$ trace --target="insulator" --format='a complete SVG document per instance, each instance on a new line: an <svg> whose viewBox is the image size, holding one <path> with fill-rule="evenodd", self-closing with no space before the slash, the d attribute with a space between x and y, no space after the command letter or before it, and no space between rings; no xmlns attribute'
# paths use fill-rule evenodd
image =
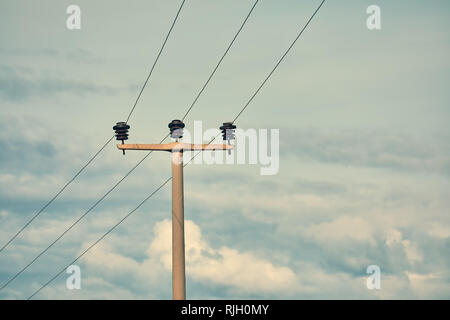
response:
<svg viewBox="0 0 450 320"><path fill-rule="evenodd" d="M229 145L230 145L230 141L235 139L235 134L236 125L233 124L233 122L226 122L219 128L222 130L222 134L223 140L227 140ZM230 155L231 154L231 150L228 150L228 154Z"/></svg>
<svg viewBox="0 0 450 320"><path fill-rule="evenodd" d="M235 125L231 122L225 122L220 128L221 131L222 129L222 134L223 140L228 140L228 142L235 139L235 133L236 125Z"/></svg>
<svg viewBox="0 0 450 320"><path fill-rule="evenodd" d="M125 122L118 122L113 128L115 131L116 140L122 141L122 145L125 142L123 141L128 140L128 129L130 129L130 126ZM123 154L125 154L125 150L123 150Z"/></svg>
<svg viewBox="0 0 450 320"><path fill-rule="evenodd" d="M180 120L173 120L172 122L168 124L168 126L170 129L170 134L173 139L178 139L182 138L183 134L183 129L185 126L185 124Z"/></svg>

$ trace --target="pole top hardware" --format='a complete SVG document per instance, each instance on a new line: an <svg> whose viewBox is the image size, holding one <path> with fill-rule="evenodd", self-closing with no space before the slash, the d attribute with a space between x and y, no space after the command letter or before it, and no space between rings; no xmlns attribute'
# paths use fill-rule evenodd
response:
<svg viewBox="0 0 450 320"><path fill-rule="evenodd" d="M233 124L233 122L224 122L222 126L221 125L220 130L222 130L222 136L224 141L226 140L228 141L228 145L230 145L230 141L235 139L235 133L236 125ZM231 150L228 150L228 154L230 155L231 154Z"/></svg>
<svg viewBox="0 0 450 320"><path fill-rule="evenodd" d="M183 137L183 129L185 126L185 124L180 120L175 119L177 120L172 120L172 122L168 124L168 126L170 129L170 134L172 138L177 140Z"/></svg>
<svg viewBox="0 0 450 320"><path fill-rule="evenodd" d="M220 130L222 130L222 134L223 140L228 140L228 141L236 139L235 138L235 134L236 125L235 125L231 122L224 122L222 126L221 125Z"/></svg>
<svg viewBox="0 0 450 320"><path fill-rule="evenodd" d="M117 144L117 148L125 153L125 150L166 151L172 152L195 151L227 150L230 152L234 147L233 145L219 144L195 144L178 142L178 139L182 137L185 124L179 120L173 120L168 126L170 129L172 138L176 139L177 141L165 144L123 144ZM129 138L127 133L130 126L123 122L119 122L116 126L113 127L116 132L117 140L125 140ZM231 127L233 137L229 137L234 139L234 129L236 126L231 123L225 123L226 127Z"/></svg>
<svg viewBox="0 0 450 320"><path fill-rule="evenodd" d="M130 129L130 126L125 122L117 122L115 126L113 126L113 130L115 130L116 141L117 140L122 141L122 145L125 142L123 141L128 140L128 129ZM123 150L123 154L125 155L125 150Z"/></svg>

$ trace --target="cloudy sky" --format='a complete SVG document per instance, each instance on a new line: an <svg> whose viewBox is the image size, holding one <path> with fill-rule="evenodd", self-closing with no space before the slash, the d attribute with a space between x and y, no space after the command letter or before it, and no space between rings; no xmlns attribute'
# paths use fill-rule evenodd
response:
<svg viewBox="0 0 450 320"><path fill-rule="evenodd" d="M313 298L378 299L450 298L449 252L450 238L450 129L449 58L450 3L445 0L356 0L336 1L328 0L272 78L237 121L239 128L280 129L280 167L277 175L261 176L259 165L188 165L185 170L185 202L188 299L263 298L309 299ZM181 2L177 1L7 0L0 2L0 246L7 242L82 166L112 134L113 123L125 120ZM250 0L187 0L160 60L130 120L132 142L158 143L167 133L167 123L184 114L254 3ZM169 183L76 263L82 270L82 290L67 290L65 272L34 297L40 299L171 299L171 192ZM190 129L195 119L203 121L203 128L217 128L222 122L232 120L286 49L321 1L317 0L260 0L244 29L185 122ZM51 249L0 292L1 299L23 299L28 297L124 216L171 175L167 153L154 153ZM43 250L142 158L143 152L128 152L124 158L111 142L99 156L15 241L0 253L0 284L4 283ZM81 7L81 30L66 29L66 8L72 3ZM366 267L377 264L381 269L381 290L366 289ZM366 29L367 9L372 3L381 6L381 30Z"/></svg>

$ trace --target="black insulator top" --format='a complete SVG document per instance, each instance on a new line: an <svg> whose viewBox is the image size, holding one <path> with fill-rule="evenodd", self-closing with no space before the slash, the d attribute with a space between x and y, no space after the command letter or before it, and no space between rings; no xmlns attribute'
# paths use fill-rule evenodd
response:
<svg viewBox="0 0 450 320"><path fill-rule="evenodd" d="M225 122L220 128L222 131L223 140L234 140L235 138L234 131L235 133L236 126L231 122Z"/></svg>
<svg viewBox="0 0 450 320"><path fill-rule="evenodd" d="M173 120L172 122L168 124L168 126L170 129L170 133L171 137L175 139L179 139L182 138L183 134L183 129L185 126L185 124L180 120Z"/></svg>
<svg viewBox="0 0 450 320"><path fill-rule="evenodd" d="M128 129L131 127L124 122L118 122L113 128L115 131L116 140L121 140L123 143L123 141L128 139Z"/></svg>

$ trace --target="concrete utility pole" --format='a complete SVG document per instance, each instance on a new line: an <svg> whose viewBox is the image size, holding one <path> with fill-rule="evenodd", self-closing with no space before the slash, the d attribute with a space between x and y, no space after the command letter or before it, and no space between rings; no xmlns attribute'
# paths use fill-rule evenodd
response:
<svg viewBox="0 0 450 320"><path fill-rule="evenodd" d="M177 120L173 120L169 125L171 136L177 141L167 144L123 144L123 140L127 140L129 126L124 123L118 123L114 128L117 140L122 140L122 144L117 145L118 149L125 151L126 150L166 151L171 152L172 156L172 291L174 300L186 300L185 277L185 257L184 224L184 202L183 179L183 151L190 151L225 150L231 150L235 146L223 144L190 144L178 142L178 139L182 138L184 125L183 121Z"/></svg>

